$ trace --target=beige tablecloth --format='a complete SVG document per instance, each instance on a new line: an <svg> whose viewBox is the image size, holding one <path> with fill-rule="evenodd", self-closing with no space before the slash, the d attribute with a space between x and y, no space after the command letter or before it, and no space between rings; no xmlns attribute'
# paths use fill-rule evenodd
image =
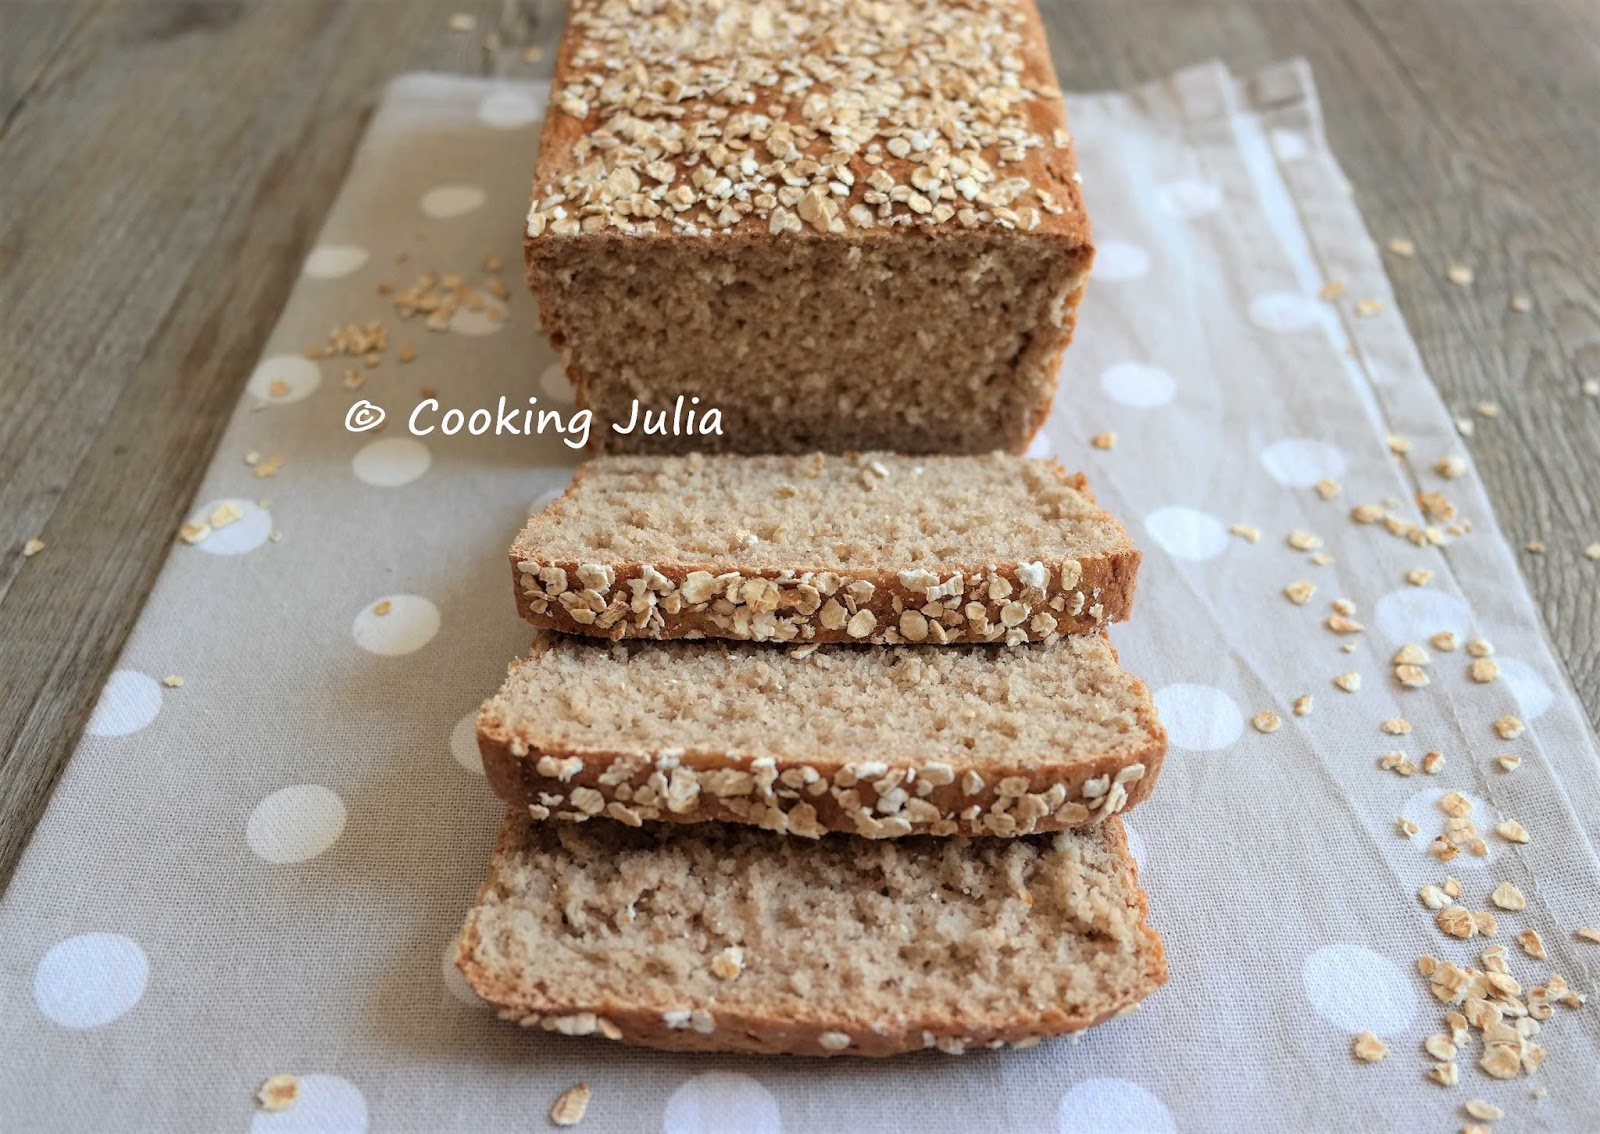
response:
<svg viewBox="0 0 1600 1134"><path fill-rule="evenodd" d="M1497 937L1524 986L1557 972L1589 991L1600 952L1571 931L1600 921L1597 750L1474 473L1443 481L1432 466L1464 446L1392 307L1381 258L1324 143L1308 71L1293 62L1241 81L1212 64L1130 93L1074 96L1071 108L1100 254L1054 414L1037 448L1082 468L1147 551L1136 617L1114 635L1127 664L1154 688L1173 746L1157 795L1128 821L1173 977L1138 1013L1070 1042L953 1058L934 1053L884 1063L666 1055L515 1030L479 1007L446 962L452 936L481 876L501 809L485 786L471 740L473 710L530 636L515 616L504 548L529 508L566 483L575 454L556 438L409 437L403 418L430 387L444 406L490 406L501 393L570 404L517 276L520 219L544 92L534 87L415 75L390 87L195 503L197 521L231 499L243 515L197 544L177 544L0 910L0 1129L8 1131L523 1131L541 1129L553 1097L580 1079L595 1089L585 1129L597 1132L1456 1130L1475 1095L1507 1110L1498 1130L1593 1130L1600 1121L1596 1010L1558 1008L1538 1038L1550 1055L1535 1075L1501 1083L1479 1071L1477 1037L1461 1052L1459 1088L1427 1082L1422 1044L1444 1014L1415 965L1423 953L1471 964L1488 941L1446 938L1415 892L1454 873L1472 910L1503 880L1527 895L1525 911L1500 913ZM379 282L403 289L429 268L483 282L488 255L504 260L508 310L460 311L446 333L398 319ZM1348 516L1353 505L1390 499L1408 515L1417 489L1442 490L1473 523L1472 533L1426 550ZM1470 682L1466 654L1429 648L1431 685L1405 690L1390 672L1395 649L1445 630L1494 642L1499 680ZM1426 853L1446 790L1465 793L1490 853L1441 865ZM335 325L383 318L390 332L379 362L301 357ZM299 1076L300 1099L277 1114L255 1108L257 1084L277 1072ZM1377 767L1383 752L1443 753L1444 769L1407 778ZM345 412L360 397L390 411L382 432L347 432ZM1331 600L1345 597L1366 631L1344 638L1323 627ZM1369 1029L1392 1045L1383 1063L1357 1063L1350 1042ZM1403 271L1436 271L1466 248L1422 249ZM1321 537L1326 565L1284 542L1297 528ZM1548 962L1525 957L1514 938L1525 927L1543 934ZM1532 834L1519 846L1490 831L1509 816ZM1527 733L1502 741L1491 723L1511 713ZM1317 588L1303 607L1281 593L1300 578ZM1248 724L1267 708L1286 722L1269 735ZM1361 691L1342 693L1331 679L1353 670ZM1325 477L1343 486L1331 501L1312 490ZM1461 304L1505 302L1464 290Z"/></svg>

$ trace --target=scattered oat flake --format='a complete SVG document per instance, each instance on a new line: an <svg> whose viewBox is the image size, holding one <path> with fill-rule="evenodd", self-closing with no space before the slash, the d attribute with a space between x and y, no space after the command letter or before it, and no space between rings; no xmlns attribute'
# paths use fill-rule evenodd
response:
<svg viewBox="0 0 1600 1134"><path fill-rule="evenodd" d="M1349 634L1360 633L1365 629L1363 624L1339 614L1332 614L1326 620L1325 625L1331 631L1337 634Z"/></svg>
<svg viewBox="0 0 1600 1134"><path fill-rule="evenodd" d="M1575 930L1575 935L1580 939L1593 943L1600 944L1600 929L1596 929L1591 927L1580 927Z"/></svg>
<svg viewBox="0 0 1600 1134"><path fill-rule="evenodd" d="M22 552L23 558L31 558L46 548L46 544L43 540L36 538L30 538L23 543Z"/></svg>
<svg viewBox="0 0 1600 1134"><path fill-rule="evenodd" d="M1434 466L1435 472L1446 479L1457 479L1466 474L1467 468L1465 458L1455 454L1450 454L1439 459Z"/></svg>
<svg viewBox="0 0 1600 1134"><path fill-rule="evenodd" d="M1290 532L1286 538L1286 542L1291 548L1301 551L1311 551L1321 547L1323 543L1321 538L1312 533L1299 530L1295 530Z"/></svg>
<svg viewBox="0 0 1600 1134"><path fill-rule="evenodd" d="M1252 719L1252 726L1261 733L1271 733L1277 731L1282 726L1282 720L1276 713L1270 710L1263 710L1255 715Z"/></svg>
<svg viewBox="0 0 1600 1134"><path fill-rule="evenodd" d="M1401 236L1396 236L1389 239L1386 246L1391 253L1402 258L1412 258L1415 254L1415 246L1412 240Z"/></svg>
<svg viewBox="0 0 1600 1134"><path fill-rule="evenodd" d="M162 684L169 688L178 688L184 686L184 678L176 674L169 674L162 679Z"/></svg>
<svg viewBox="0 0 1600 1134"><path fill-rule="evenodd" d="M1319 291L1319 298L1325 301L1333 301L1344 295L1347 290L1347 284L1341 280L1328 280Z"/></svg>
<svg viewBox="0 0 1600 1134"><path fill-rule="evenodd" d="M1474 638L1467 641L1465 648L1469 656L1476 658L1485 658L1495 654L1494 645L1486 639L1480 638Z"/></svg>
<svg viewBox="0 0 1600 1134"><path fill-rule="evenodd" d="M1117 445L1117 436L1116 432L1105 431L1093 435L1090 439L1091 446L1101 450L1111 450Z"/></svg>
<svg viewBox="0 0 1600 1134"><path fill-rule="evenodd" d="M1600 561L1600 541L1596 541L1588 545L1583 549L1583 553L1586 558L1592 561Z"/></svg>
<svg viewBox="0 0 1600 1134"><path fill-rule="evenodd" d="M272 397L283 397L290 393L290 388L287 382L280 379L275 379L269 385L269 395Z"/></svg>
<svg viewBox="0 0 1600 1134"><path fill-rule="evenodd" d="M468 32L475 29L477 21L474 15L464 12L458 12L450 16L448 26L450 30L458 32Z"/></svg>
<svg viewBox="0 0 1600 1134"><path fill-rule="evenodd" d="M1499 908L1513 912L1525 909L1526 905L1526 899L1522 892L1514 885L1508 881L1503 881L1490 893L1490 901Z"/></svg>
<svg viewBox="0 0 1600 1134"><path fill-rule="evenodd" d="M1360 300L1355 304L1354 311L1356 316L1364 318L1374 316L1383 310L1383 303L1375 297L1368 297Z"/></svg>
<svg viewBox="0 0 1600 1134"><path fill-rule="evenodd" d="M275 477L285 463L285 458L275 455L255 465L252 475L257 478L266 478Z"/></svg>
<svg viewBox="0 0 1600 1134"><path fill-rule="evenodd" d="M211 534L212 528L208 523L201 522L197 523L186 523L180 528L179 535L181 540L189 545L198 544Z"/></svg>
<svg viewBox="0 0 1600 1134"><path fill-rule="evenodd" d="M245 514L242 508L232 501L225 500L214 508L207 520L213 530L221 528L233 523L242 518Z"/></svg>
<svg viewBox="0 0 1600 1134"><path fill-rule="evenodd" d="M1417 567L1409 570L1405 576L1406 581L1413 586L1426 586L1434 576L1434 572L1425 568Z"/></svg>
<svg viewBox="0 0 1600 1134"><path fill-rule="evenodd" d="M1496 762L1503 771L1508 772L1516 770L1520 765L1521 761L1521 757L1510 754L1503 754L1496 757Z"/></svg>
<svg viewBox="0 0 1600 1134"><path fill-rule="evenodd" d="M373 611L374 615L383 616L389 614L392 609L392 601L385 599L375 604Z"/></svg>
<svg viewBox="0 0 1600 1134"><path fill-rule="evenodd" d="M261 459L261 455L258 451L252 450L245 454L243 459L246 466L253 467L259 463Z"/></svg>
<svg viewBox="0 0 1600 1134"><path fill-rule="evenodd" d="M1429 664L1430 658L1422 648L1413 643L1406 643L1399 648L1391 660L1396 666L1407 665L1421 666Z"/></svg>
<svg viewBox="0 0 1600 1134"><path fill-rule="evenodd" d="M1432 636L1429 640L1430 645L1442 652L1451 652L1458 648L1457 636L1451 631L1440 631Z"/></svg>
<svg viewBox="0 0 1600 1134"><path fill-rule="evenodd" d="M1531 297L1520 293L1512 296L1510 300L1510 306L1511 310L1519 313L1526 313L1532 310L1532 302Z"/></svg>
<svg viewBox="0 0 1600 1134"><path fill-rule="evenodd" d="M1284 589L1283 593L1289 600L1297 605L1305 605L1315 593L1315 585L1305 580L1298 580L1287 585Z"/></svg>
<svg viewBox="0 0 1600 1134"><path fill-rule="evenodd" d="M1517 938L1519 945L1528 956L1535 959L1546 959L1547 953L1541 937L1536 930L1529 928L1521 931Z"/></svg>
<svg viewBox="0 0 1600 1134"><path fill-rule="evenodd" d="M1397 821L1397 830L1405 837L1413 837L1418 834L1420 829L1414 821L1404 817L1400 817Z"/></svg>
<svg viewBox="0 0 1600 1134"><path fill-rule="evenodd" d="M1594 397L1600 397L1600 379L1585 379L1581 385L1581 390L1585 396Z"/></svg>
<svg viewBox="0 0 1600 1134"><path fill-rule="evenodd" d="M1486 683L1494 681L1499 675L1499 667L1493 658L1484 657L1473 660L1469 668L1469 675L1472 681L1479 683Z"/></svg>
<svg viewBox="0 0 1600 1134"><path fill-rule="evenodd" d="M1333 557L1327 553L1322 551L1318 551L1309 556L1309 560L1313 565L1320 566L1327 566L1333 562Z"/></svg>
<svg viewBox="0 0 1600 1134"><path fill-rule="evenodd" d="M1509 843L1526 843L1528 839L1528 829L1514 819L1503 819L1498 824L1494 824L1494 832Z"/></svg>
<svg viewBox="0 0 1600 1134"><path fill-rule="evenodd" d="M1448 267L1446 274L1449 281L1459 286L1467 286L1473 283L1474 277L1473 269L1463 264L1455 263Z"/></svg>
<svg viewBox="0 0 1600 1134"><path fill-rule="evenodd" d="M1543 554L1546 550L1546 546L1543 541L1536 539L1531 539L1525 545L1525 550L1531 554Z"/></svg>
<svg viewBox="0 0 1600 1134"><path fill-rule="evenodd" d="M1501 739L1508 740L1516 739L1522 735L1525 730L1524 724L1517 717L1508 714L1502 716L1495 721L1493 727L1496 733Z"/></svg>
<svg viewBox="0 0 1600 1134"><path fill-rule="evenodd" d="M1353 1056L1364 1062L1375 1062L1381 1060L1387 1055L1389 1050L1386 1044L1371 1031L1364 1031L1355 1037L1352 1047Z"/></svg>
<svg viewBox="0 0 1600 1134"><path fill-rule="evenodd" d="M1389 735L1402 735L1409 734L1412 730L1410 723L1402 718L1391 718L1385 721L1379 726L1382 732Z"/></svg>
<svg viewBox="0 0 1600 1134"><path fill-rule="evenodd" d="M1261 533L1259 528L1241 523L1236 523L1229 528L1230 534L1234 534L1253 544L1259 541Z"/></svg>
<svg viewBox="0 0 1600 1134"><path fill-rule="evenodd" d="M1292 704L1292 711L1297 716L1305 716L1310 714L1313 709L1313 697L1309 694L1304 694L1295 698Z"/></svg>
<svg viewBox="0 0 1600 1134"><path fill-rule="evenodd" d="M1504 1112L1498 1107L1483 1100L1474 1098L1464 1104L1464 1109L1469 1116L1486 1121L1492 1121L1503 1117Z"/></svg>
<svg viewBox="0 0 1600 1134"><path fill-rule="evenodd" d="M1501 409L1497 403L1491 402L1479 402L1474 405L1473 410L1480 417L1488 419L1496 418L1500 415Z"/></svg>
<svg viewBox="0 0 1600 1134"><path fill-rule="evenodd" d="M1333 684L1340 689L1348 693L1353 693L1359 690L1361 685L1361 675L1357 672L1352 671L1338 675L1333 678Z"/></svg>
<svg viewBox="0 0 1600 1134"><path fill-rule="evenodd" d="M1422 770L1427 774L1433 775L1442 770L1445 764L1445 759L1439 751L1429 751L1423 757L1421 763Z"/></svg>
<svg viewBox="0 0 1600 1134"><path fill-rule="evenodd" d="M1387 440L1387 445L1391 453L1395 455L1403 455L1409 452L1411 448L1411 442L1407 439L1398 435L1390 435Z"/></svg>
<svg viewBox="0 0 1600 1134"><path fill-rule="evenodd" d="M592 1096L591 1088L586 1083L580 1083L562 1093L555 1101L550 1112L550 1120L552 1124L561 1127L576 1126L584 1117Z"/></svg>
<svg viewBox="0 0 1600 1134"><path fill-rule="evenodd" d="M260 1086L255 1096L262 1109L271 1112L283 1111L295 1102L299 1094L299 1084L297 1078L290 1074L275 1074L266 1079Z"/></svg>

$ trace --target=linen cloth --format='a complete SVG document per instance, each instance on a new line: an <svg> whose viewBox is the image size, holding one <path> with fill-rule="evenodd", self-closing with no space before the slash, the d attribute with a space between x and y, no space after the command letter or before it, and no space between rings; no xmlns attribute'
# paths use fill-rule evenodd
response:
<svg viewBox="0 0 1600 1134"><path fill-rule="evenodd" d="M1241 81L1213 63L1135 91L1069 99L1099 256L1051 419L1035 449L1081 469L1147 552L1134 619L1113 632L1126 666L1154 689L1173 746L1155 796L1127 819L1172 979L1133 1016L1032 1050L872 1061L672 1055L515 1029L478 1005L449 963L453 936L482 876L502 808L485 786L471 736L473 712L531 636L515 615L505 549L526 513L565 485L577 455L557 438L407 436L403 419L428 386L446 407L492 405L500 394L570 407L570 397L520 284L519 230L544 93L539 87L418 74L390 87L205 480L194 518L232 499L245 515L196 546L177 544L0 909L0 1129L20 1131L522 1131L541 1128L556 1094L582 1079L594 1088L586 1132L1453 1130L1471 1096L1497 1103L1507 1130L1593 1130L1600 1107L1595 1009L1558 1010L1539 1038L1551 1055L1535 1076L1499 1083L1477 1070L1477 1038L1460 1055L1460 1088L1426 1082L1421 1044L1444 1015L1414 965L1422 953L1471 964L1488 941L1447 939L1415 897L1419 885L1457 875L1473 910L1505 879L1527 894L1526 911L1498 915L1513 974L1526 986L1559 972L1588 993L1600 954L1571 931L1600 921L1597 749L1474 474L1441 482L1432 463L1464 449L1391 301L1382 263L1324 141L1309 70L1288 62ZM512 286L505 322L466 312L446 334L398 320L376 288L432 269L481 280L484 256L500 256ZM1404 513L1418 488L1443 488L1475 525L1471 534L1425 550L1347 517L1352 504L1394 499ZM1388 662L1397 647L1447 629L1495 643L1501 679L1472 684L1464 653L1434 651L1427 689L1401 689ZM1426 853L1446 789L1469 795L1491 855L1440 865ZM391 328L381 365L300 357L334 325L379 318ZM284 1071L300 1077L300 1099L277 1114L255 1107L257 1084ZM1441 773L1403 778L1376 766L1386 750L1446 755ZM344 411L360 396L389 410L383 432L348 433ZM1357 604L1353 654L1322 623L1337 596ZM1319 567L1284 542L1294 528L1318 534L1332 562ZM1350 1043L1364 1029L1389 1041L1389 1059L1358 1064ZM1523 927L1543 934L1549 962L1525 958L1513 940ZM1489 830L1503 816L1524 822L1533 840L1516 847ZM1502 741L1491 723L1508 712L1528 722L1525 736ZM256 478L248 453L284 458L276 477ZM1317 585L1305 607L1281 594L1297 578ZM1247 723L1268 708L1285 722L1267 735ZM1330 683L1348 670L1364 678L1354 695ZM1331 501L1312 491L1324 476L1343 485ZM1260 528L1259 544L1229 533L1236 522ZM350 365L367 375L359 392L341 385ZM1408 719L1410 736L1381 733L1391 717ZM1317 298L1330 279L1348 286L1335 302ZM1523 757L1511 775L1492 763L1501 752ZM1101 430L1118 434L1113 450L1087 444ZM1403 580L1417 566L1435 572L1425 587Z"/></svg>

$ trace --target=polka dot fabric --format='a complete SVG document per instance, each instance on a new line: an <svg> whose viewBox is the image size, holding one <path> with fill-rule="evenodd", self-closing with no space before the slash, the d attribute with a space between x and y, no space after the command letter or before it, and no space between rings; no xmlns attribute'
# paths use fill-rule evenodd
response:
<svg viewBox="0 0 1600 1134"><path fill-rule="evenodd" d="M1414 963L1421 953L1472 964L1481 944L1444 937L1415 891L1453 872L1476 910L1500 880L1528 895L1526 910L1500 913L1500 944L1538 928L1550 961L1511 960L1524 985L1556 971L1592 992L1572 926L1599 921L1597 754L1474 475L1439 483L1432 463L1462 448L1397 316L1375 251L1324 141L1308 71L1288 63L1239 81L1214 64L1123 95L1073 97L1070 108L1100 253L1051 418L1032 448L1080 469L1145 550L1136 618L1113 633L1127 666L1148 680L1172 738L1160 790L1129 817L1130 840L1170 955L1171 983L1130 1017L1029 1051L818 1064L644 1052L506 1026L478 1003L451 964L453 935L480 882L499 814L474 745L475 706L530 637L513 613L504 549L525 516L568 484L575 454L558 440L408 434L405 419L426 388L447 407L492 406L500 395L568 409L572 395L520 283L519 223L546 92L534 86L414 75L390 87L245 393L189 518L239 513L197 545L177 543L0 909L0 1128L32 1131L231 1130L259 1133L533 1129L559 1093L582 1080L594 1089L585 1132L1135 1132L1457 1128L1466 1097L1495 1100L1519 1128L1580 1129L1600 1108L1600 1031L1570 1012L1546 1022L1542 1102L1461 1060L1462 1090L1427 1083L1420 1046L1442 1015ZM405 288L426 270L482 280L498 258L506 310L461 311L440 331L398 318L377 285ZM1475 530L1425 550L1347 517L1355 503L1409 499L1419 487L1446 490ZM1533 837L1443 866L1427 853L1451 790L1470 802L1480 831L1515 817ZM383 317L391 339L377 361L304 356L332 326ZM1499 679L1472 682L1467 652L1428 645L1438 631L1494 642ZM1408 642L1430 651L1426 688L1395 682L1391 657ZM1404 778L1377 766L1386 751L1445 756L1440 772ZM296 1076L300 1097L284 1111L260 1110L255 1089L276 1073ZM359 397L388 411L382 430L347 433L344 414ZM1323 625L1334 598L1352 601L1361 634L1335 634ZM1383 1063L1356 1063L1349 1046L1365 1030L1391 1045ZM1505 713L1527 723L1513 740L1491 727ZM1303 607L1282 594L1296 579L1316 587ZM1363 676L1354 695L1331 684L1346 671ZM1352 317L1364 297L1383 300L1378 316ZM1251 724L1266 709L1282 721L1271 733ZM1387 435L1406 435L1411 453L1391 455ZM1335 278L1346 297L1318 298Z"/></svg>

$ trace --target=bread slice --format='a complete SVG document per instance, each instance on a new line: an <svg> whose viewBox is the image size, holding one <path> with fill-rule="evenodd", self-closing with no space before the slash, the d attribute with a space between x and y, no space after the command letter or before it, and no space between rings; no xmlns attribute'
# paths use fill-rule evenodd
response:
<svg viewBox="0 0 1600 1134"><path fill-rule="evenodd" d="M533 625L566 632L621 638L719 637L778 642L1018 642L1092 631L1129 615L1140 556L1117 520L1095 504L1081 475L1068 475L1056 461L1001 455L917 458L885 453L855 455L634 457L600 458L581 466L565 494L531 518L511 549L519 610Z"/></svg>
<svg viewBox="0 0 1600 1134"><path fill-rule="evenodd" d="M614 452L778 452L878 448L912 452L1022 451L1046 418L1093 254L1065 111L1033 0L820 0L774 5L755 2L621 4L579 0L570 6L535 167L525 241L527 273L545 327L584 406L601 422L626 423L640 411L670 417L676 405L718 409L721 433L689 428L596 429L589 445Z"/></svg>
<svg viewBox="0 0 1600 1134"><path fill-rule="evenodd" d="M514 811L502 827L488 877L458 939L457 964L472 987L507 1019L568 1035L597 1035L631 1044L702 1051L883 1056L930 1047L954 1053L977 1047L1026 1046L1045 1036L1074 1032L1128 1011L1165 981L1162 941L1145 923L1147 904L1117 818L1088 831L1003 840L913 839L874 843L842 835L814 842L781 838L743 827L537 823Z"/></svg>
<svg viewBox="0 0 1600 1134"><path fill-rule="evenodd" d="M480 711L477 727L485 771L495 792L539 818L607 816L625 823L733 821L811 838L834 830L880 838L913 834L1018 835L1099 821L1142 800L1154 788L1167 743L1146 687L1119 667L1115 652L1103 635L1071 636L1041 645L926 647L783 647L722 641L612 644L560 635L541 635L528 656L512 664L505 685Z"/></svg>

